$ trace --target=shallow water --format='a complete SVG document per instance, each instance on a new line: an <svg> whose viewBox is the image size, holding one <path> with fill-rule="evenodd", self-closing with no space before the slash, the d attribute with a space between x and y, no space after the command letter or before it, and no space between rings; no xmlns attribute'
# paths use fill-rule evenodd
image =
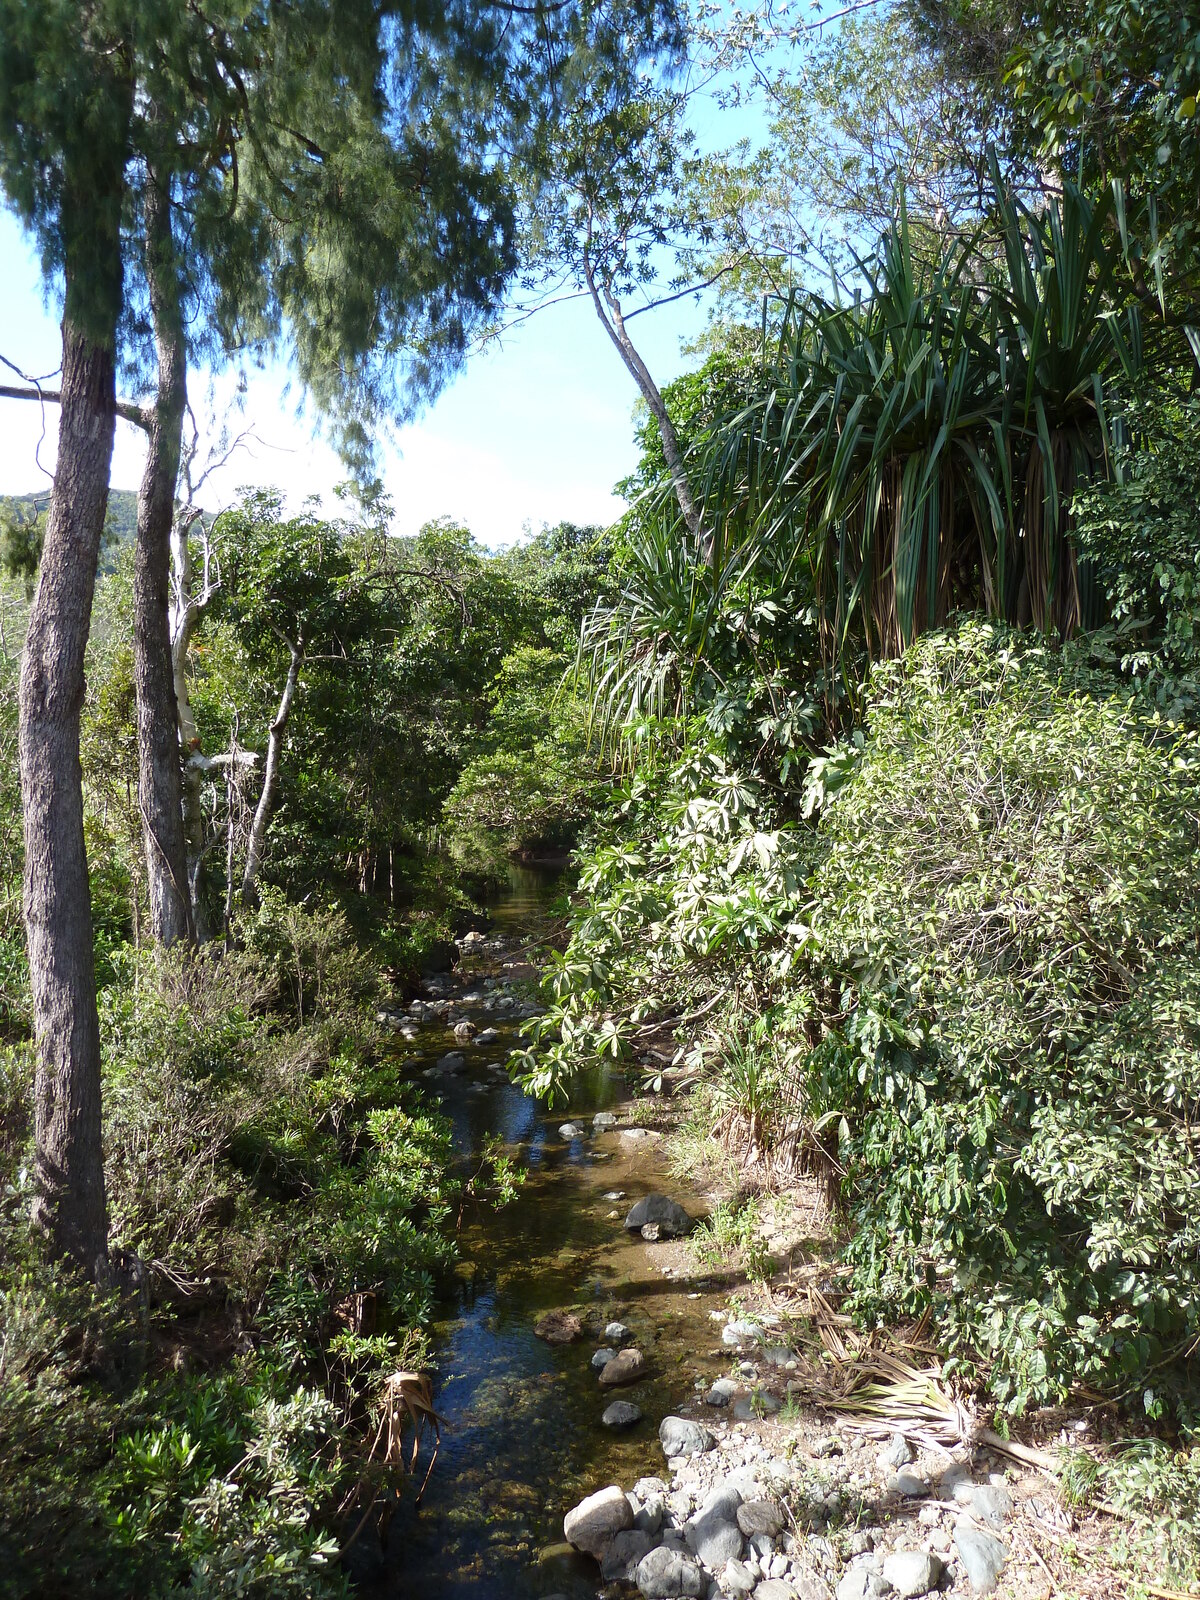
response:
<svg viewBox="0 0 1200 1600"><path fill-rule="evenodd" d="M429 1078L451 1120L458 1149L469 1164L488 1136L499 1133L528 1173L519 1197L502 1211L482 1210L463 1219L459 1290L435 1328L436 1405L446 1421L438 1458L419 1510L407 1499L386 1532L383 1581L374 1592L412 1600L516 1600L547 1595L594 1596L600 1586L596 1567L563 1547L563 1512L596 1487L662 1472L657 1422L686 1399L698 1375L710 1380L726 1368L708 1312L724 1301L685 1266L664 1277L664 1248L626 1234L621 1222L636 1198L655 1190L671 1194L696 1215L697 1199L668 1176L654 1152L628 1150L614 1131L591 1136L590 1113L603 1106L619 1108L626 1089L619 1075L591 1082L571 1107L548 1113L487 1067L506 1059L519 1027L456 995L481 991L485 976L510 981L533 976L516 951L488 949L466 958L446 996L479 1026L497 1026L501 1036L491 1045L456 1046L448 1030L427 1025L406 1054L418 1073L451 1048L464 1049L467 1073ZM541 933L554 879L517 868L509 892L497 903L489 936L524 943ZM605 1320L625 1321L650 1364L644 1379L619 1391L602 1391L589 1362ZM543 1311L570 1304L597 1333L566 1347L547 1346L532 1330ZM617 1396L639 1404L644 1420L618 1435L601 1426L601 1412ZM556 1130L573 1116L589 1130L585 1138L564 1140ZM614 1203L603 1196L614 1189L626 1197Z"/></svg>

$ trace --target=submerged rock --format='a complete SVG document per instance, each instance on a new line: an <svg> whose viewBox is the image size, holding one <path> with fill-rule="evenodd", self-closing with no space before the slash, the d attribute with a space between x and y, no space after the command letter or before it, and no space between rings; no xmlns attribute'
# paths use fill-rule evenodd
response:
<svg viewBox="0 0 1200 1600"><path fill-rule="evenodd" d="M637 1405L627 1401L614 1401L603 1412L601 1420L603 1425L614 1430L621 1430L633 1426L642 1419L643 1413Z"/></svg>
<svg viewBox="0 0 1200 1600"><path fill-rule="evenodd" d="M570 1311L557 1310L544 1314L535 1325L534 1331L536 1336L551 1344L562 1345L571 1343L582 1337L583 1331L582 1323L578 1315Z"/></svg>
<svg viewBox="0 0 1200 1600"><path fill-rule="evenodd" d="M634 1515L628 1498L620 1487L613 1484L587 1497L566 1514L563 1525L565 1537L572 1545L599 1560L617 1534L633 1527Z"/></svg>
<svg viewBox="0 0 1200 1600"><path fill-rule="evenodd" d="M436 1063L437 1069L444 1072L458 1072L464 1070L466 1065L465 1057L461 1051L451 1051L439 1058Z"/></svg>
<svg viewBox="0 0 1200 1600"><path fill-rule="evenodd" d="M559 1136L565 1139L575 1139L583 1136L584 1130L580 1125L572 1122L568 1122L559 1126L558 1131Z"/></svg>
<svg viewBox="0 0 1200 1600"><path fill-rule="evenodd" d="M661 1194L651 1194L636 1202L627 1215L624 1226L630 1232L641 1232L648 1225L657 1225L662 1235L666 1237L675 1237L687 1235L693 1227L693 1220L680 1204Z"/></svg>
<svg viewBox="0 0 1200 1600"><path fill-rule="evenodd" d="M619 1118L614 1113L607 1111L600 1111L593 1116L593 1132L601 1132L616 1126Z"/></svg>

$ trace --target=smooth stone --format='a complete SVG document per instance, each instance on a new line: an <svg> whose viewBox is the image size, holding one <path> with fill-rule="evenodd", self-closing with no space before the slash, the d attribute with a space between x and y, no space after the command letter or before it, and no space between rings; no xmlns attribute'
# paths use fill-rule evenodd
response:
<svg viewBox="0 0 1200 1600"><path fill-rule="evenodd" d="M731 1379L718 1379L704 1397L704 1403L710 1406L719 1407L727 1405L739 1392L739 1385Z"/></svg>
<svg viewBox="0 0 1200 1600"><path fill-rule="evenodd" d="M563 1345L571 1343L582 1337L583 1329L581 1320L575 1313L560 1310L556 1310L543 1315L535 1325L534 1332L537 1337L552 1345Z"/></svg>
<svg viewBox="0 0 1200 1600"><path fill-rule="evenodd" d="M675 1600L679 1597L692 1597L697 1600L707 1592L707 1581L701 1567L692 1557L661 1545L647 1554L637 1568L634 1581L645 1600Z"/></svg>
<svg viewBox="0 0 1200 1600"><path fill-rule="evenodd" d="M749 1539L762 1534L769 1539L776 1539L784 1528L784 1517L780 1507L769 1500L761 1499L743 1503L737 1510L736 1519L743 1534Z"/></svg>
<svg viewBox="0 0 1200 1600"><path fill-rule="evenodd" d="M618 1348L631 1339L633 1333L626 1325L619 1321L612 1321L605 1326L604 1333L605 1340Z"/></svg>
<svg viewBox="0 0 1200 1600"><path fill-rule="evenodd" d="M995 1587L1006 1561L1008 1552L1005 1544L992 1534L960 1521L954 1532L955 1547L975 1594L990 1593Z"/></svg>
<svg viewBox="0 0 1200 1600"><path fill-rule="evenodd" d="M637 1127L622 1129L619 1136L622 1142L630 1145L637 1146L650 1142L655 1142L661 1139L661 1134L655 1131Z"/></svg>
<svg viewBox="0 0 1200 1600"><path fill-rule="evenodd" d="M831 1591L826 1583L820 1578L810 1573L806 1573L799 1576L795 1581L797 1600L832 1600Z"/></svg>
<svg viewBox="0 0 1200 1600"><path fill-rule="evenodd" d="M488 1027L479 1031L475 1036L474 1041L476 1045L481 1045L493 1042L499 1037L499 1030L494 1027Z"/></svg>
<svg viewBox="0 0 1200 1600"><path fill-rule="evenodd" d="M636 1202L627 1215L624 1226L630 1232L639 1232L647 1225L657 1225L662 1235L666 1237L676 1237L688 1234L694 1225L691 1217L678 1203L661 1194L651 1194Z"/></svg>
<svg viewBox="0 0 1200 1600"><path fill-rule="evenodd" d="M689 1522L686 1530L688 1541L705 1567L715 1572L723 1567L728 1560L742 1556L743 1537L735 1521L742 1497L737 1489L727 1484L720 1484L709 1493L698 1512Z"/></svg>
<svg viewBox="0 0 1200 1600"><path fill-rule="evenodd" d="M889 1492L909 1498L923 1498L929 1494L929 1484L916 1473L901 1470L888 1483Z"/></svg>
<svg viewBox="0 0 1200 1600"><path fill-rule="evenodd" d="M654 1493L647 1496L635 1515L635 1526L648 1534L657 1536L662 1528L664 1517L664 1505L660 1494Z"/></svg>
<svg viewBox="0 0 1200 1600"><path fill-rule="evenodd" d="M942 1561L935 1553L919 1551L898 1551L885 1558L882 1576L901 1597L915 1597L927 1595L938 1587L942 1572Z"/></svg>
<svg viewBox="0 0 1200 1600"><path fill-rule="evenodd" d="M643 1225L640 1231L640 1235L646 1242L658 1242L662 1235L662 1231L658 1223L648 1223Z"/></svg>
<svg viewBox="0 0 1200 1600"><path fill-rule="evenodd" d="M604 1553L600 1563L601 1577L607 1582L631 1582L640 1563L653 1547L654 1542L649 1534L635 1527L616 1534Z"/></svg>
<svg viewBox="0 0 1200 1600"><path fill-rule="evenodd" d="M617 1357L618 1352L614 1349L606 1347L602 1347L595 1352L591 1358L591 1365L593 1369L599 1372Z"/></svg>
<svg viewBox="0 0 1200 1600"><path fill-rule="evenodd" d="M863 1565L850 1569L840 1580L836 1592L836 1600L871 1600L888 1593L889 1587L881 1576Z"/></svg>
<svg viewBox="0 0 1200 1600"><path fill-rule="evenodd" d="M616 1430L624 1429L632 1426L641 1420L643 1413L637 1405L627 1401L615 1401L606 1408L601 1419L604 1426Z"/></svg>
<svg viewBox="0 0 1200 1600"><path fill-rule="evenodd" d="M634 1347L620 1352L608 1362L599 1375L600 1384L607 1387L623 1385L634 1381L645 1373L647 1364L644 1355Z"/></svg>
<svg viewBox="0 0 1200 1600"><path fill-rule="evenodd" d="M754 1600L796 1600L796 1591L791 1584L778 1578L772 1577L760 1582L754 1591Z"/></svg>
<svg viewBox="0 0 1200 1600"><path fill-rule="evenodd" d="M713 1449L716 1441L707 1428L700 1422L670 1415L662 1419L659 1430L659 1441L666 1457L687 1456L705 1453Z"/></svg>
<svg viewBox="0 0 1200 1600"><path fill-rule="evenodd" d="M601 1132L617 1125L619 1119L613 1112L602 1111L595 1114L592 1122L593 1132Z"/></svg>
<svg viewBox="0 0 1200 1600"><path fill-rule="evenodd" d="M613 1485L600 1490L581 1501L564 1518L564 1535L570 1544L599 1560L616 1534L633 1527L634 1514L628 1498L620 1487Z"/></svg>
<svg viewBox="0 0 1200 1600"><path fill-rule="evenodd" d="M997 1527L1001 1527L1006 1517L1012 1513L1013 1503L1009 1491L1004 1485L961 1483L955 1486L954 1497L956 1502L967 1505L975 1515Z"/></svg>
<svg viewBox="0 0 1200 1600"><path fill-rule="evenodd" d="M583 1136L584 1131L582 1127L570 1121L559 1126L558 1131L559 1136L564 1139L575 1139Z"/></svg>

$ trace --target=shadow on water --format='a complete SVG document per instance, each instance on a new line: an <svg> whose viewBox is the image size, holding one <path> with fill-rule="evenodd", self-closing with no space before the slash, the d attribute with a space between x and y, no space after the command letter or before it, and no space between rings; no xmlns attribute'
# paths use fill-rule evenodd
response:
<svg viewBox="0 0 1200 1600"><path fill-rule="evenodd" d="M498 1030L491 1044L466 1046L467 1070L448 1076L432 1064L455 1045L448 1029L423 1028L408 1057L440 1095L463 1160L469 1164L489 1136L501 1135L527 1171L519 1196L502 1211L481 1209L463 1220L458 1291L435 1326L436 1405L446 1420L439 1457L419 1511L408 1496L386 1531L383 1580L372 1592L411 1600L521 1600L553 1593L595 1595L598 1570L562 1547L563 1512L592 1489L662 1470L656 1422L681 1403L698 1374L709 1379L724 1368L707 1314L719 1301L713 1288L663 1276L656 1249L621 1228L626 1209L640 1195L662 1188L689 1205L689 1193L669 1180L651 1154L630 1151L612 1131L565 1140L557 1131L567 1112L547 1113L496 1071L516 1041L520 1021L487 1009L508 984L532 977L521 948L544 937L555 878L523 867L495 908L489 938L444 987L458 1014ZM650 1364L644 1379L618 1393L641 1406L645 1419L626 1434L614 1434L601 1425L600 1415L614 1393L601 1390L590 1362L605 1321L617 1316L628 1324ZM534 1336L534 1324L543 1311L572 1304L584 1315L589 1334L571 1346L551 1347ZM625 1084L618 1075L594 1078L571 1108L577 1118L603 1106L620 1106Z"/></svg>

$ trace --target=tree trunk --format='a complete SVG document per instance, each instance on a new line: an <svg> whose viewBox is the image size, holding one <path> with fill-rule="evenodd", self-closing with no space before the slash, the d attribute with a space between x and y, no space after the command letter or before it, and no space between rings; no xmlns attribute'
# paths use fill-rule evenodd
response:
<svg viewBox="0 0 1200 1600"><path fill-rule="evenodd" d="M705 532L700 511L692 493L677 435L659 389L627 331L619 301L608 289L603 290L603 300L589 260L585 257L584 266L587 284L597 315L638 387L658 426L666 462L678 504L689 532L701 547L706 560L711 557L711 541Z"/></svg>
<svg viewBox="0 0 1200 1600"><path fill-rule="evenodd" d="M20 682L20 761L26 861L24 899L36 1042L36 1190L32 1214L55 1256L70 1256L94 1276L107 1253L107 1222L101 1135L100 1052L79 744L85 658L99 549L105 517L115 426L115 376L113 347L84 332L72 317L69 291L63 325L63 360L58 455L38 585L30 615Z"/></svg>
<svg viewBox="0 0 1200 1600"><path fill-rule="evenodd" d="M305 638L301 634L294 643L289 642L291 657L284 687L275 718L270 728L262 791L251 828L241 892L245 901L252 902L263 857L266 832L276 793L283 738L291 712L305 653Z"/></svg>
<svg viewBox="0 0 1200 1600"><path fill-rule="evenodd" d="M169 196L152 173L145 191L145 241L148 281L157 348L157 394L149 425L149 449L139 496L134 575L134 666L138 755L138 789L153 936L162 947L195 938L188 878L183 818L179 736L169 618L170 547L186 397L186 353L178 289L178 267L172 233Z"/></svg>

